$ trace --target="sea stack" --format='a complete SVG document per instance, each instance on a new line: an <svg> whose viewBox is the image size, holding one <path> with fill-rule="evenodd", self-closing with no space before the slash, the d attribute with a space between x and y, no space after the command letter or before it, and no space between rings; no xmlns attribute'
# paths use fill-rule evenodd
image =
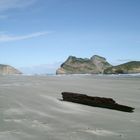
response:
<svg viewBox="0 0 140 140"><path fill-rule="evenodd" d="M22 74L22 72L21 72L15 68L11 66L2 64L0 64L0 74L3 75L9 75L18 74Z"/></svg>
<svg viewBox="0 0 140 140"><path fill-rule="evenodd" d="M57 69L56 74L98 74L103 73L105 69L111 67L112 65L107 62L105 58L97 55L92 56L89 60L89 58L78 58L74 56L69 56L67 60L61 65L59 69Z"/></svg>

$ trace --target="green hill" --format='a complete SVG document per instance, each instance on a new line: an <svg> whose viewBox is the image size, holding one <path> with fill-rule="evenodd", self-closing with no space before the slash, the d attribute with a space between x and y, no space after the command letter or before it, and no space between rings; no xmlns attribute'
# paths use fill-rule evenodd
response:
<svg viewBox="0 0 140 140"><path fill-rule="evenodd" d="M123 74L136 73L140 73L140 61L130 61L132 62L128 62L120 65L114 66L111 67L104 70L104 74Z"/></svg>

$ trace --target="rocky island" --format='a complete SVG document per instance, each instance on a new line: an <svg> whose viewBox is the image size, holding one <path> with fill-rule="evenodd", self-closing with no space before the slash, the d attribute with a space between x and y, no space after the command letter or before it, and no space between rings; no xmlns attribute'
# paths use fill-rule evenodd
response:
<svg viewBox="0 0 140 140"><path fill-rule="evenodd" d="M2 64L0 64L0 75L7 75L18 74L22 74L22 72L21 72L15 68L11 66Z"/></svg>
<svg viewBox="0 0 140 140"><path fill-rule="evenodd" d="M105 69L110 68L108 67L112 67L112 65L107 62L105 58L97 55L95 55L90 58L91 59L85 58L78 58L74 56L69 56L68 58L61 66L56 72L56 74L96 74L103 73Z"/></svg>

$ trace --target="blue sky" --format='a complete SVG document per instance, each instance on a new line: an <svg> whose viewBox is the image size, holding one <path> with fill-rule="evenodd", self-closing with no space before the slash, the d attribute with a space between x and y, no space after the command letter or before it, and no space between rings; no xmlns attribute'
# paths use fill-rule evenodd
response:
<svg viewBox="0 0 140 140"><path fill-rule="evenodd" d="M106 58L110 63L114 64L118 64L133 60L140 60L140 0L0 0L0 64L8 64L13 66L17 68L26 67L24 68L41 67L45 67L45 71L49 72L59 66L61 62L65 61L69 55L73 55L79 57L90 57L93 55L100 55Z"/></svg>

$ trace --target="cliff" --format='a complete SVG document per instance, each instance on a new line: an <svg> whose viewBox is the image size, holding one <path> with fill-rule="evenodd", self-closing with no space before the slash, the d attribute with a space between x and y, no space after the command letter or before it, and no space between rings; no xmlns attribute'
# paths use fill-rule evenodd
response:
<svg viewBox="0 0 140 140"><path fill-rule="evenodd" d="M5 75L19 74L22 74L20 71L11 66L7 65L0 64L0 74Z"/></svg>
<svg viewBox="0 0 140 140"><path fill-rule="evenodd" d="M120 65L114 66L111 67L104 70L104 73L107 74L125 74L136 73L140 73L140 61L130 61L132 62L128 62Z"/></svg>
<svg viewBox="0 0 140 140"><path fill-rule="evenodd" d="M61 66L56 72L56 74L96 74L103 73L103 71L107 68L112 66L107 62L105 58L97 55L95 55L90 58L91 59L85 58L86 59L82 58L77 58L73 56L69 56L68 58Z"/></svg>

